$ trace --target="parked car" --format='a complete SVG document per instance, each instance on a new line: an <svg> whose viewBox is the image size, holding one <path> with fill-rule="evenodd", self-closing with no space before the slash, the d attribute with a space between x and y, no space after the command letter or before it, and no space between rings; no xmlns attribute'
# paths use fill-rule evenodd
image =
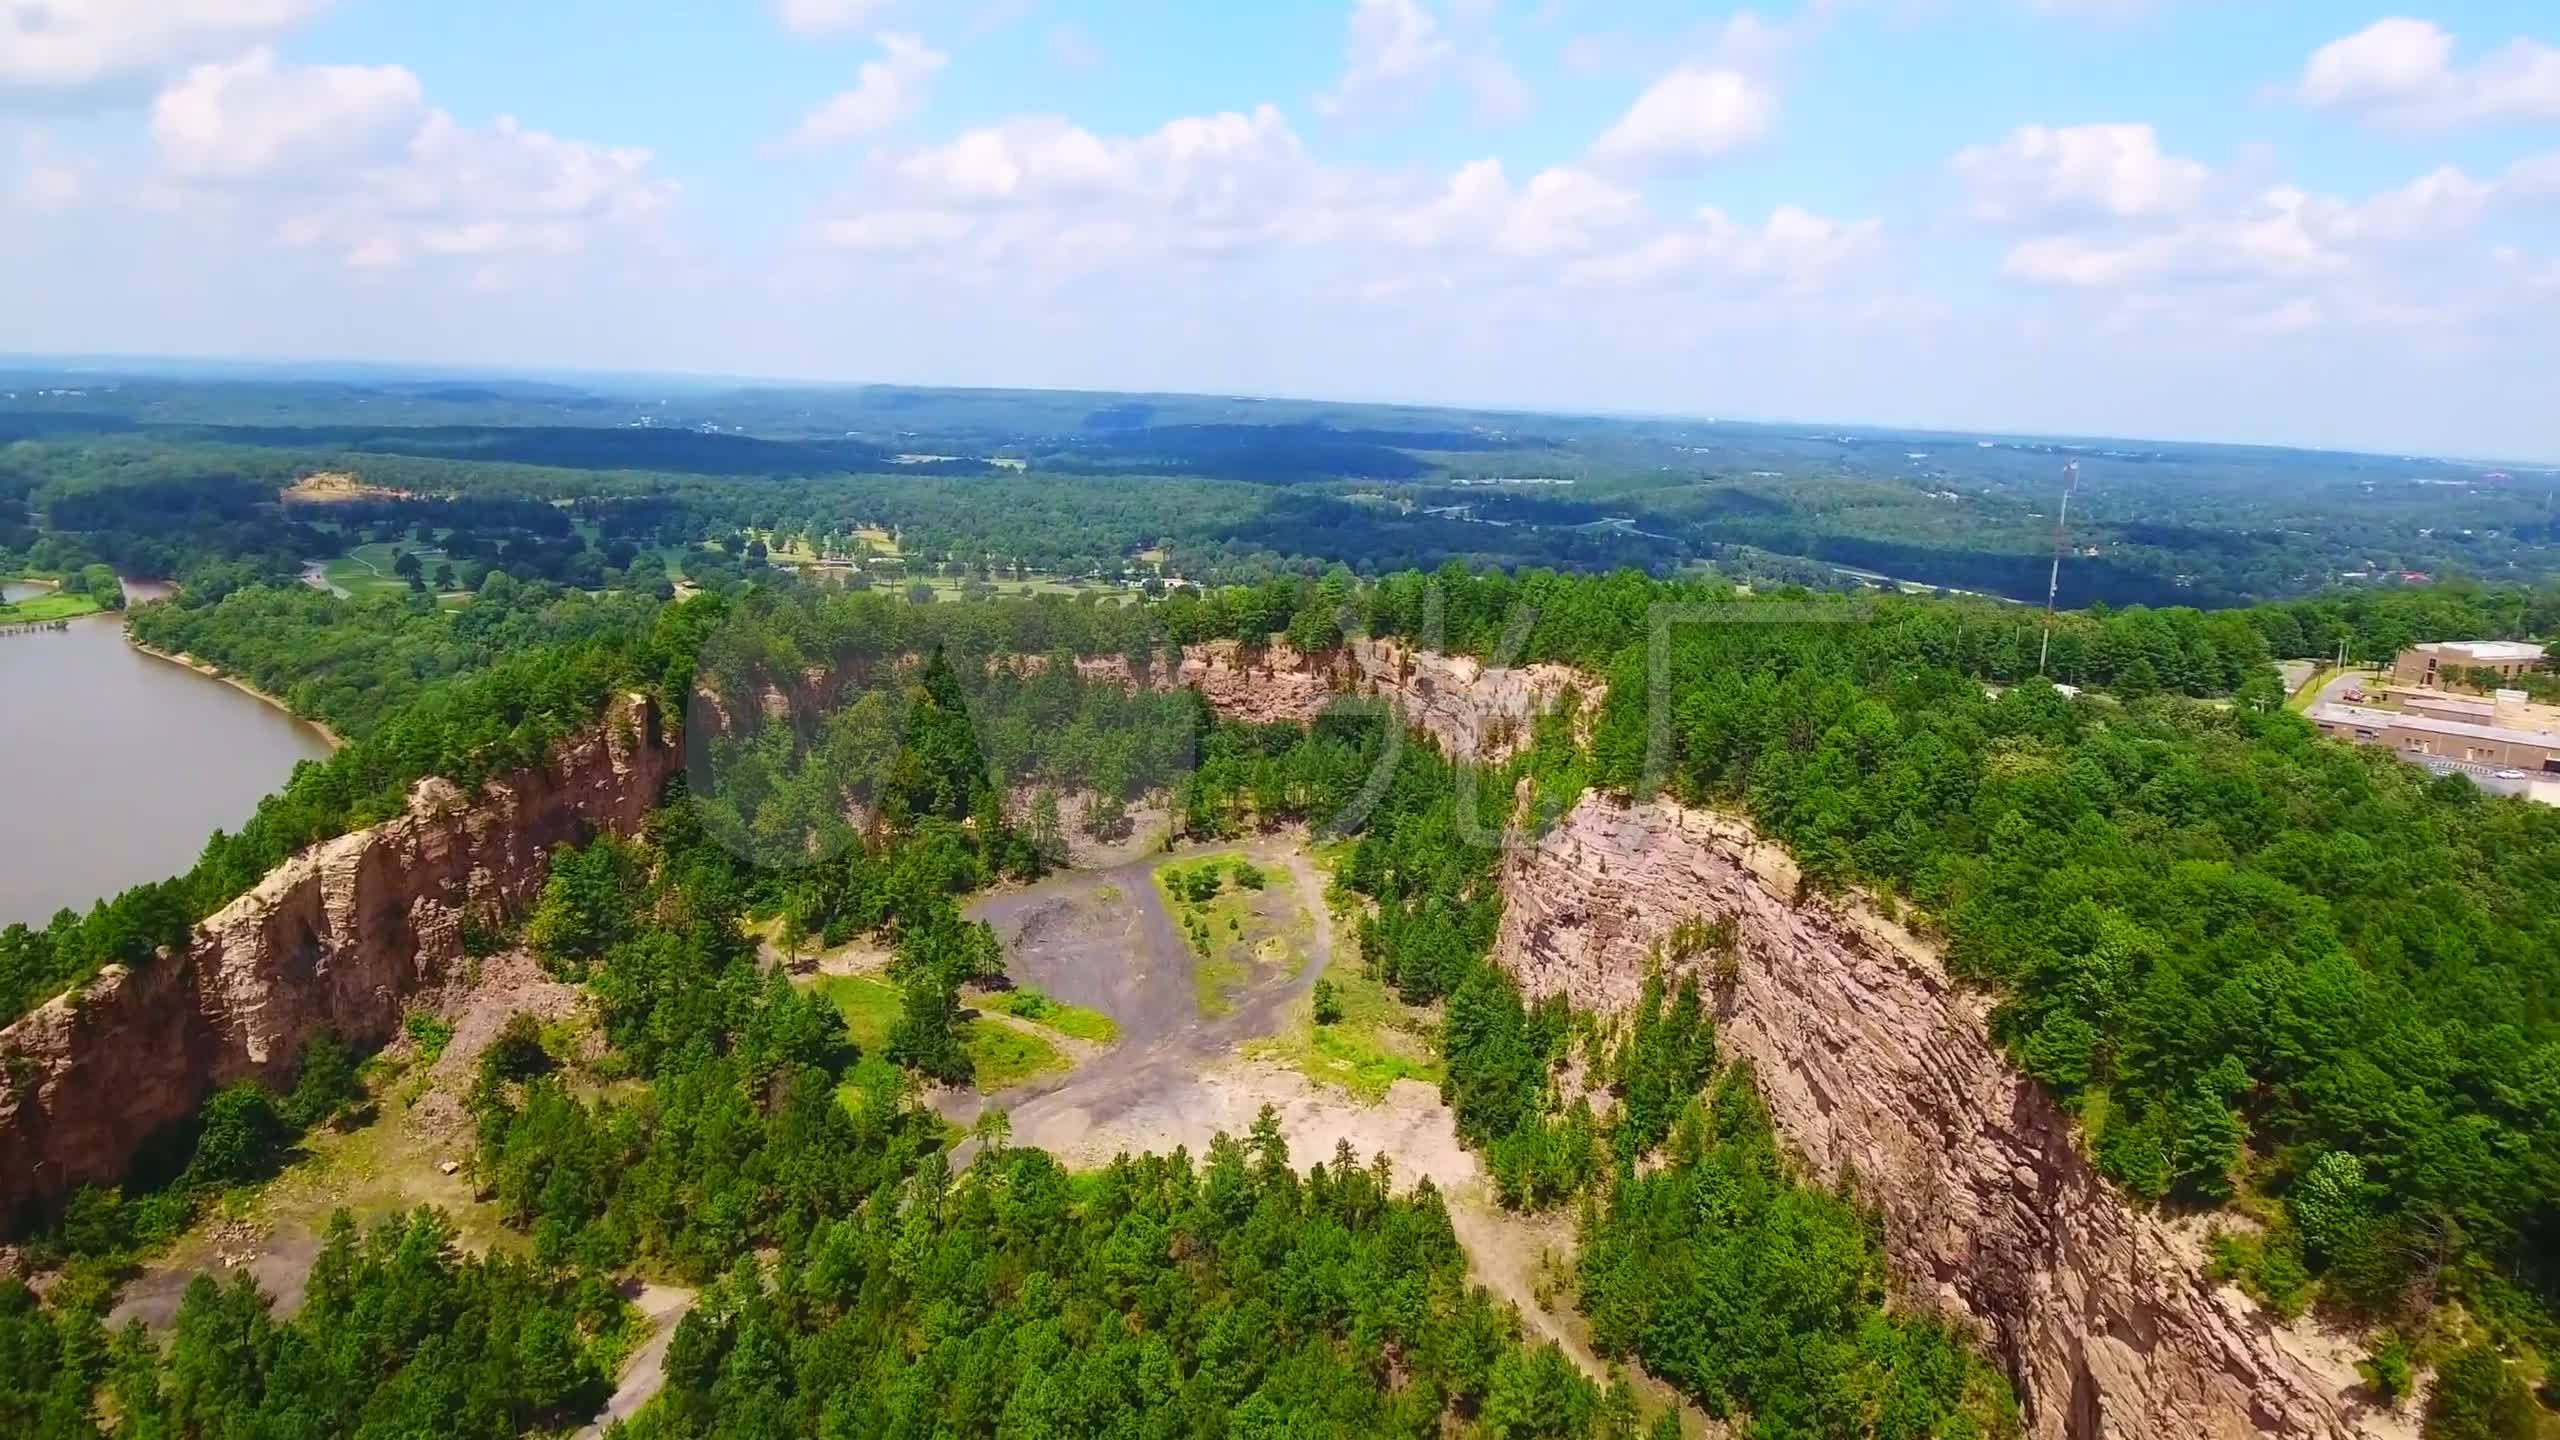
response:
<svg viewBox="0 0 2560 1440"><path fill-rule="evenodd" d="M2495 778L2503 780L2521 780L2527 778L2527 772L2521 769L2509 768L2495 772Z"/></svg>

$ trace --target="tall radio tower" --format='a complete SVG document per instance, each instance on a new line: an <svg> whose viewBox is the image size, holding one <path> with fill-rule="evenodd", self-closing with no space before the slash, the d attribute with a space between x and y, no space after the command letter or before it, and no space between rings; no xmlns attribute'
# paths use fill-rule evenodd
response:
<svg viewBox="0 0 2560 1440"><path fill-rule="evenodd" d="M2045 674L2058 591L2059 568L2067 538L2068 513L2077 475L2077 459L2065 462L2065 488L2057 520L2055 545L2049 580L2047 605L2039 654L2039 676Z"/></svg>

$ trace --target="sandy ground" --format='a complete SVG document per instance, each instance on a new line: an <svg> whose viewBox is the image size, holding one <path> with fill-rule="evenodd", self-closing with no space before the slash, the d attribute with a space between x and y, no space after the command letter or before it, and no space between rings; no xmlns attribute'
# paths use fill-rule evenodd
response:
<svg viewBox="0 0 2560 1440"><path fill-rule="evenodd" d="M1380 1105L1362 1105L1341 1091L1316 1085L1296 1070L1261 1061L1231 1060L1203 1071L1191 1057L1172 1055L1101 1085L1071 1082L1010 1110L1013 1142L1047 1149L1072 1168L1096 1168L1121 1155L1185 1148L1197 1160L1217 1135L1245 1136L1266 1104L1275 1109L1294 1164L1301 1168L1333 1159L1338 1143L1347 1143L1363 1165L1380 1152L1388 1156L1399 1188L1426 1174L1444 1191L1474 1184L1479 1174L1476 1158L1462 1147L1435 1090L1418 1082L1399 1081Z"/></svg>

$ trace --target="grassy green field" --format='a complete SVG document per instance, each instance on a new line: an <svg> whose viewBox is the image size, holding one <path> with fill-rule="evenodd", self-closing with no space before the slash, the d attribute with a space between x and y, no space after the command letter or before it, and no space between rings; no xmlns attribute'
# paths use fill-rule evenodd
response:
<svg viewBox="0 0 2560 1440"><path fill-rule="evenodd" d="M325 578L359 598L381 593L407 593L408 581L394 572L398 554L403 549L413 549L430 581L438 565L448 559L443 549L385 542L371 542L359 545L324 564Z"/></svg>
<svg viewBox="0 0 2560 1440"><path fill-rule="evenodd" d="M48 592L14 602L0 603L0 625L63 620L93 613L102 608L96 598L88 595L70 595Z"/></svg>
<svg viewBox="0 0 2560 1440"><path fill-rule="evenodd" d="M1002 1012L1075 1038L1106 1046L1118 1043L1119 1027L1110 1017L1097 1010L1067 1004L1051 998L1036 989L1023 987L1005 991L994 991L972 996L969 1003L981 1009Z"/></svg>
<svg viewBox="0 0 2560 1440"><path fill-rule="evenodd" d="M866 1055L880 1052L901 1009L901 996L893 985L865 976L840 976L821 979L814 983L817 991L835 1005L845 1021L850 1036Z"/></svg>
<svg viewBox="0 0 2560 1440"><path fill-rule="evenodd" d="M1051 1042L1041 1036L985 1019L963 1021L956 1029L974 1067L976 1088L982 1093L993 1094L1043 1074L1066 1070L1071 1063Z"/></svg>
<svg viewBox="0 0 2560 1440"><path fill-rule="evenodd" d="M954 1027L976 1070L977 1088L990 1094L1041 1074L1067 1068L1070 1062L1048 1040L993 1022L971 1019ZM893 984L866 976L839 976L818 980L814 988L836 1006L867 1064L881 1056L901 1008L902 996ZM859 1088L848 1075L849 1098L858 1098Z"/></svg>
<svg viewBox="0 0 2560 1440"><path fill-rule="evenodd" d="M1357 963L1334 963L1325 975L1342 1010L1341 1019L1330 1025L1313 1024L1311 1004L1300 1011L1289 1031L1249 1045L1248 1053L1290 1064L1314 1080L1344 1089L1364 1103L1377 1103L1399 1078L1437 1084L1444 1074L1434 1040L1440 1019L1434 1010L1405 1005Z"/></svg>

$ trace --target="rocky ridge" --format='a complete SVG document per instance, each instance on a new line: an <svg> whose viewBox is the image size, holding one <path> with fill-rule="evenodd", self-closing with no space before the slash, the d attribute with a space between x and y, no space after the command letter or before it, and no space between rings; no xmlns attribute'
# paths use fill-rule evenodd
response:
<svg viewBox="0 0 2560 1440"><path fill-rule="evenodd" d="M326 1029L363 1048L388 1040L400 1023L406 998L439 980L462 961L464 921L518 915L540 892L552 846L605 831L636 832L680 762L651 701L636 695L617 702L603 722L556 747L547 763L487 782L475 797L438 778L418 783L403 815L306 849L198 926L186 950L138 968L115 966L0 1030L0 1219L43 1212L78 1184L114 1182L149 1138L186 1119L212 1090L243 1079L288 1085L305 1041Z"/></svg>
<svg viewBox="0 0 2560 1440"><path fill-rule="evenodd" d="M1729 960L1705 953L1686 961L1715 1002L1720 1047L1752 1062L1778 1129L1824 1183L1854 1172L1860 1199L1881 1211L1888 1254L1910 1292L1972 1319L2017 1383L2030 1434L2040 1437L2277 1437L2332 1440L2404 1429L2395 1415L2363 1410L2248 1299L2202 1280L2193 1247L2166 1220L2132 1206L2086 1160L2053 1099L2009 1065L1988 1034L1986 997L1956 987L1927 945L1862 907L1795 901L1794 865L1740 820L1662 802L1630 807L1587 795L1542 841L1507 856L1497 957L1532 995L1565 994L1579 1007L1619 1009L1636 1000L1648 962L1683 921L1732 919L1736 938Z"/></svg>
<svg viewBox="0 0 2560 1440"><path fill-rule="evenodd" d="M1579 692L1583 716L1597 714L1606 685L1566 666L1542 663L1518 667L1488 666L1471 657L1415 650L1395 640L1357 637L1335 651L1306 655L1276 637L1265 646L1247 647L1229 639L1187 645L1171 667L1159 660L1141 675L1121 656L1085 657L1076 662L1079 674L1161 689L1194 688L1223 716L1256 723L1311 720L1338 697L1352 696L1389 699L1405 720L1450 753L1499 761L1526 745L1533 720L1560 703L1567 690Z"/></svg>

